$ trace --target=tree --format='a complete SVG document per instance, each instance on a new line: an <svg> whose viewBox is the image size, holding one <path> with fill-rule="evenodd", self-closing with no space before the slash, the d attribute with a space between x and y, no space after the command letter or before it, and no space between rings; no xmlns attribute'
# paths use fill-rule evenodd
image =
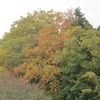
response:
<svg viewBox="0 0 100 100"><path fill-rule="evenodd" d="M16 21L11 25L10 32L6 32L3 39L2 40L2 49L7 50L7 54L6 52L7 57L4 60L4 65L8 67L18 66L23 63L26 59L25 55L24 54L24 50L25 46L26 48L30 47L28 48L33 48L37 45L38 41L38 37L39 33L42 29L45 26L55 22L57 17L60 15L60 12L55 12L52 10L45 12L47 11L40 10L38 11L34 11L34 13L33 14L27 13L29 14L25 17L21 17L20 19Z"/></svg>
<svg viewBox="0 0 100 100"><path fill-rule="evenodd" d="M51 24L55 22L57 17L61 15L61 13L59 12L55 12L52 10L46 12L46 11L40 9L39 11L34 11L34 12L33 14L27 13L29 14L25 17L22 16L19 20L16 21L11 25L10 32L6 32L4 36L4 40L12 39L21 37L26 36L30 34L38 34L41 29L45 26L49 24Z"/></svg>
<svg viewBox="0 0 100 100"><path fill-rule="evenodd" d="M100 88L100 71L99 73L100 67L100 62L99 64L100 58L99 56L100 52L100 44L99 46L100 41L100 37L97 36L97 31L95 30L89 30L87 31L79 27L75 27L67 32L67 34L73 34L71 38L67 38L65 42L65 48L62 49L64 50L58 51L63 53L61 55L57 57L58 64L62 67L62 74L60 82L61 82L61 89L57 95L57 100L79 100L77 99L84 100L93 99L93 100L97 99L98 100L100 93L99 94ZM91 95L93 96L90 96Z"/></svg>
<svg viewBox="0 0 100 100"><path fill-rule="evenodd" d="M97 30L100 30L100 26L99 27L98 25Z"/></svg>
<svg viewBox="0 0 100 100"><path fill-rule="evenodd" d="M92 27L92 26L86 18L85 18L83 13L82 13L80 8L79 7L75 9L74 16L75 14L74 22L73 22L75 26L81 26L83 28L87 29L91 29Z"/></svg>
<svg viewBox="0 0 100 100"><path fill-rule="evenodd" d="M38 85L43 87L50 92L57 92L59 89L59 83L58 79L60 75L60 69L57 65L56 62L56 58L58 54L56 51L62 49L64 45L64 39L65 41L66 37L70 37L69 35L65 34L63 34L64 31L72 27L71 22L64 20L63 17L60 16L60 19L58 16L58 19L52 24L50 24L46 26L40 31L38 39L38 45L33 48L25 48L25 54L28 59L27 62L22 64L19 68L15 68L15 72L18 76L20 74L23 78L28 80L30 82L32 80L33 80L38 83ZM64 22L61 24L59 23ZM66 26L67 28L67 29L65 28Z"/></svg>
<svg viewBox="0 0 100 100"><path fill-rule="evenodd" d="M84 15L80 10L80 8L76 8L74 15L72 10L67 10L69 11L65 13L55 12L53 10L49 11L44 11L42 10L36 11L32 14L28 14L28 16L26 17L21 17L21 19L13 23L11 27L10 32L7 33L1 41L0 39L0 65L3 66L3 65L9 68L9 67L13 67L15 73L18 77L23 78L27 82L32 83L36 83L38 87L45 88L48 92L52 93L56 93L54 95L54 100L92 100L99 100L100 96L100 41L100 33L99 29L93 29L91 25L89 23L84 16Z"/></svg>

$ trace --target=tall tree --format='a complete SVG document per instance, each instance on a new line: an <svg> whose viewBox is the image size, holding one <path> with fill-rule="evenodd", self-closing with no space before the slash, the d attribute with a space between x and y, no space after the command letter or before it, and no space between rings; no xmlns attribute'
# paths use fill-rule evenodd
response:
<svg viewBox="0 0 100 100"><path fill-rule="evenodd" d="M79 7L75 9L74 16L75 16L74 21L74 25L77 26L81 26L83 28L87 29L91 29L92 27L92 26L86 18L85 18L83 13L82 13L80 8Z"/></svg>
<svg viewBox="0 0 100 100"><path fill-rule="evenodd" d="M65 47L59 52L63 52L62 53L61 55L57 57L58 64L61 66L62 70L62 74L60 82L61 82L61 89L57 95L57 99L54 100L90 100L88 99L95 100L100 100L97 98L100 98L100 71L99 73L100 67L100 37L97 36L97 31L95 30L86 30L79 27L75 27L67 32L67 34L72 34L72 37L68 39L68 37L65 42Z"/></svg>

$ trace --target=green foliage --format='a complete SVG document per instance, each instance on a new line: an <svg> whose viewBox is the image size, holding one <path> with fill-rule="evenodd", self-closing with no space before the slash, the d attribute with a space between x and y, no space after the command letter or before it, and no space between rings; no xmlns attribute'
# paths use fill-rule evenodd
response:
<svg viewBox="0 0 100 100"><path fill-rule="evenodd" d="M21 64L28 59L25 57L24 50L26 48L34 48L38 43L38 35L40 31L41 31L43 27L52 23L55 23L56 19L60 14L60 12L54 12L53 10L49 11L45 12L47 11L40 10L38 11L34 11L33 15L28 13L27 17L22 17L18 20L16 21L11 25L10 32L6 33L5 33L4 37L0 42L0 48L1 46L0 51L1 51L0 53L2 53L0 61L0 64L2 64L7 67L12 67L21 65Z"/></svg>
<svg viewBox="0 0 100 100"><path fill-rule="evenodd" d="M74 13L75 17L73 22L75 26L81 26L83 28L87 29L91 29L92 27L92 26L86 18L85 18L83 13L82 13L80 8L78 8L80 7L76 8Z"/></svg>
<svg viewBox="0 0 100 100"><path fill-rule="evenodd" d="M70 39L67 38L65 42L65 46L66 46L62 51L58 51L63 53L61 55L57 57L57 61L59 65L60 64L62 68L62 72L61 85L61 89L59 93L57 94L57 98L61 98L58 100L85 100L92 99L94 100L99 97L100 85L100 71L99 73L100 67L100 47L100 37L97 36L97 31L95 30L86 30L80 28L82 27L76 27L65 33L68 34L73 34L73 37ZM98 87L98 89L95 88ZM91 95L93 96L90 96Z"/></svg>
<svg viewBox="0 0 100 100"><path fill-rule="evenodd" d="M46 12L46 11L40 9L39 11L34 11L34 13L32 14L28 13L27 17L22 17L18 20L16 21L11 25L10 32L6 33L5 32L4 39L4 40L8 39L6 40L11 39L25 36L29 34L38 34L41 29L45 26L49 24L51 24L55 22L57 17L60 16L60 12L55 12L52 10Z"/></svg>
<svg viewBox="0 0 100 100"><path fill-rule="evenodd" d="M97 30L100 30L100 26L99 27L98 25Z"/></svg>
<svg viewBox="0 0 100 100"><path fill-rule="evenodd" d="M3 66L0 66L0 72L3 72L7 70L7 68Z"/></svg>
<svg viewBox="0 0 100 100"><path fill-rule="evenodd" d="M70 9L68 13L66 13L54 12L53 10L49 11L44 11L42 10L36 11L35 10L33 14L28 14L27 17L22 17L18 20L13 23L11 27L10 32L6 33L4 37L0 42L0 66L12 67L16 67L14 69L15 74L19 77L32 83L33 82L37 84L40 87L44 88L51 93L54 93L54 100L99 100L100 96L100 35L99 26L97 29L93 29L93 28L80 10L81 9L76 7L74 15ZM19 66L17 67L14 66Z"/></svg>

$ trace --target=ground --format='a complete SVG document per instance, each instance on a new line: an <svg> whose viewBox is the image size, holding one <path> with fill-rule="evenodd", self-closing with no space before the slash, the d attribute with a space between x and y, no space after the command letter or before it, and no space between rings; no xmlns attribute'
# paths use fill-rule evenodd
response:
<svg viewBox="0 0 100 100"><path fill-rule="evenodd" d="M51 100L51 97L45 94L44 95L44 91L37 88L34 88L33 85L26 84L21 80L17 78L8 71L4 71L6 72L0 72L0 100Z"/></svg>

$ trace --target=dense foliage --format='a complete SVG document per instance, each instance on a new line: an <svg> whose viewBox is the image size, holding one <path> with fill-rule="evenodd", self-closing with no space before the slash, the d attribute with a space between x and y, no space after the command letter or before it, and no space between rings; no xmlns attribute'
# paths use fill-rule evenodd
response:
<svg viewBox="0 0 100 100"><path fill-rule="evenodd" d="M100 32L99 27L95 30L86 18L85 18L83 13L81 12L80 8L77 8L74 10L69 9L68 11L63 13L59 12L54 12L53 10L49 11L44 11L42 10L36 11L32 14L28 14L27 17L21 17L21 19L14 22L11 26L10 32L6 33L5 33L4 37L0 41L0 66L4 66L8 68L13 68L13 70L16 76L23 78L26 82L33 83L37 84L38 87L43 88L54 96L54 100L99 100L100 96Z"/></svg>

